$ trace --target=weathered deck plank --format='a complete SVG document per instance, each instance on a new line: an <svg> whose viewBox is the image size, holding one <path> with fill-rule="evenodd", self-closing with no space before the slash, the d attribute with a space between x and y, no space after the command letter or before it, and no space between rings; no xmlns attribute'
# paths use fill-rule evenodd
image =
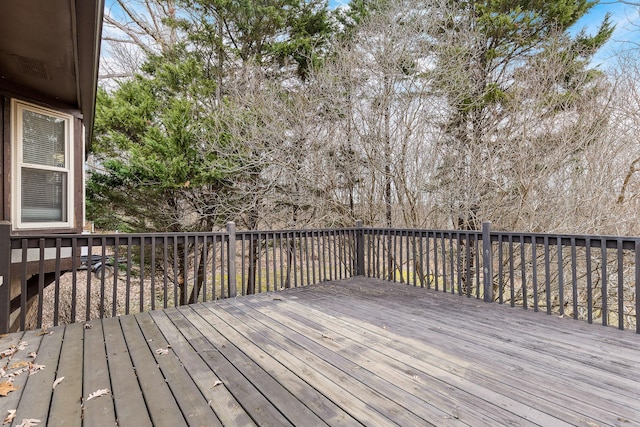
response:
<svg viewBox="0 0 640 427"><path fill-rule="evenodd" d="M116 425L116 419L113 396L111 389L111 379L107 361L107 356L102 326L102 321L94 320L85 324L84 338L83 395L84 399L83 408L83 423L97 427L104 426L112 426ZM90 399L91 393L95 393L101 390L106 390L109 392L101 396Z"/></svg>
<svg viewBox="0 0 640 427"><path fill-rule="evenodd" d="M217 426L222 425L202 394L192 380L188 372L191 367L181 365L170 346L148 313L140 313L135 316L147 342L155 357L155 361L161 370L166 382L171 390L174 398L178 404L188 426ZM157 350L167 350L168 354L159 354Z"/></svg>
<svg viewBox="0 0 640 427"><path fill-rule="evenodd" d="M136 370L132 363L121 328L119 318L109 318L102 321L109 372L111 380L111 389L119 427L144 427L152 425L140 386L137 379Z"/></svg>
<svg viewBox="0 0 640 427"><path fill-rule="evenodd" d="M46 365L39 373L15 377L20 388L0 398L0 417L17 408L16 424L26 418L40 418L42 425L167 425L448 425L452 426L535 425L640 425L640 336L636 334L418 288L369 279L358 278L278 292L90 322L94 327L86 329L80 324L53 329L54 334L41 335L37 331L0 338L0 351L23 340L28 344L9 364L19 362L31 351L37 351L35 363ZM109 387L113 393L87 402L90 392ZM52 391L53 381L63 375L65 379Z"/></svg>
<svg viewBox="0 0 640 427"><path fill-rule="evenodd" d="M255 424L220 380L209 368L182 335L181 330L188 325L178 322L174 325L165 312L155 311L150 314L166 338L171 341L171 348L179 359L183 366L187 367L190 376L194 381L205 398L220 420L223 425L237 425L250 426Z"/></svg>

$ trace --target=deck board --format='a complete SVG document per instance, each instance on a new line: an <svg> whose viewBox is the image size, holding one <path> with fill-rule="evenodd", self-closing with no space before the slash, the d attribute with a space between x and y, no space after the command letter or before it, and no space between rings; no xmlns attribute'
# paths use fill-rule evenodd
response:
<svg viewBox="0 0 640 427"><path fill-rule="evenodd" d="M54 328L47 335L36 331L0 337L0 351L23 340L28 345L2 367L27 359L29 351L37 351L35 362L46 367L33 375L21 374L14 379L21 388L0 399L0 417L6 416L8 409L18 409L14 425L26 418L39 418L43 425L179 426L184 425L391 425L485 426L640 425L640 335L596 325L404 285L362 278L355 278L301 288L89 322L91 329L79 324ZM86 402L89 393L107 387L112 393ZM62 375L66 378L53 390L53 382ZM167 354L156 354L157 349L167 349Z"/></svg>

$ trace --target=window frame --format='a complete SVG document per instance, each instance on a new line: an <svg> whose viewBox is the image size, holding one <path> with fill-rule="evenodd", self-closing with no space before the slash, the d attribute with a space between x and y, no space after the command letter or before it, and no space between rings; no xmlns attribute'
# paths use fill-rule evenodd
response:
<svg viewBox="0 0 640 427"><path fill-rule="evenodd" d="M11 189L12 221L13 230L62 229L73 229L75 212L74 183L75 179L74 166L75 162L74 153L74 119L72 115L40 106L20 100L12 99L11 105L12 125L12 166L13 178L10 185ZM45 171L59 171L67 174L65 191L66 203L63 207L66 211L66 221L36 222L22 222L22 167ZM46 166L23 162L23 111L28 111L64 120L65 126L65 167Z"/></svg>

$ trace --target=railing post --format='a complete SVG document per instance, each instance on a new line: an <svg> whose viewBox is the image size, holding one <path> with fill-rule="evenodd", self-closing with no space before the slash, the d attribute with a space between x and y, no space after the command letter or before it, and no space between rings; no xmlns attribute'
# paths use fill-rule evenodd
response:
<svg viewBox="0 0 640 427"><path fill-rule="evenodd" d="M234 222L228 222L227 225L228 240L227 253L227 269L228 279L227 283L228 287L228 297L236 297L237 293L236 276L236 226Z"/></svg>
<svg viewBox="0 0 640 427"><path fill-rule="evenodd" d="M490 234L491 230L491 222L483 222L482 227L482 236L483 258L483 267L484 301L487 302L494 302L493 287L493 264L491 236Z"/></svg>
<svg viewBox="0 0 640 427"><path fill-rule="evenodd" d="M11 279L10 275L11 263L11 245L10 234L11 226L10 222L0 221L0 334L5 334L9 332L10 324L10 311L11 289Z"/></svg>
<svg viewBox="0 0 640 427"><path fill-rule="evenodd" d="M364 250L364 239L363 220L357 220L356 223L356 260L356 276L365 276L365 268L364 261L365 257Z"/></svg>

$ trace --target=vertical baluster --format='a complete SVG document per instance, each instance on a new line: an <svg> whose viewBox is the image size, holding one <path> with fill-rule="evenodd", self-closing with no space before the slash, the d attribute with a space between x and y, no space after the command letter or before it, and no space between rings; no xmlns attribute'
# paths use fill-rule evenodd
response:
<svg viewBox="0 0 640 427"><path fill-rule="evenodd" d="M576 242L575 237L571 237L570 241L571 247L571 252L572 268L571 266L572 274L572 289L573 311L573 318L578 320L578 307L577 302L578 296L577 285L577 257Z"/></svg>
<svg viewBox="0 0 640 427"><path fill-rule="evenodd" d="M502 235L498 235L498 240L498 290L499 304L504 304L504 288L503 265L503 244Z"/></svg>
<svg viewBox="0 0 640 427"><path fill-rule="evenodd" d="M208 273L209 243L208 245L209 239L209 235L206 234L202 236L203 240L202 247L202 264L200 267L203 277L201 293L202 293L202 301L205 302L207 301Z"/></svg>
<svg viewBox="0 0 640 427"><path fill-rule="evenodd" d="M265 232L265 275L266 287L266 291L269 292L271 291L270 268L269 261L269 234Z"/></svg>
<svg viewBox="0 0 640 427"><path fill-rule="evenodd" d="M429 238L430 231L427 230L426 235L426 240L425 242L426 246L425 250L426 258L426 266L425 270L426 274L427 286L428 289L431 289L432 278L431 274L430 255L430 236Z"/></svg>
<svg viewBox="0 0 640 427"><path fill-rule="evenodd" d="M449 231L449 253L450 275L450 292L452 295L455 294L455 276L456 278L455 272L454 251L454 240L453 235L455 234Z"/></svg>
<svg viewBox="0 0 640 427"><path fill-rule="evenodd" d="M607 284L608 280L607 267L607 243L605 238L602 238L600 242L601 246L602 265L601 274L602 279L601 288L601 307L602 323L604 326L608 326L608 288Z"/></svg>
<svg viewBox="0 0 640 427"><path fill-rule="evenodd" d="M310 268L311 270L312 265L309 264L309 232L305 230L304 235L304 255L307 265L307 279L306 284L309 285L314 282L309 281L311 280ZM313 247L313 243L311 246Z"/></svg>
<svg viewBox="0 0 640 427"><path fill-rule="evenodd" d="M521 281L523 300L523 308L526 309L528 308L528 296L526 280L526 265L525 242L525 237L520 235L521 248L520 246L521 262L521 277L522 283Z"/></svg>
<svg viewBox="0 0 640 427"><path fill-rule="evenodd" d="M126 281L125 285L126 289L125 314L129 314L130 312L131 279L132 257L132 237L130 234L127 238L127 258ZM174 269L174 274L177 274L177 270L177 265ZM177 275L175 279L174 284L177 284ZM177 260L177 247L176 250L176 255L175 260ZM175 248L178 245L174 245Z"/></svg>
<svg viewBox="0 0 640 427"><path fill-rule="evenodd" d="M445 237L446 233L442 231L441 236L441 248L442 270L442 291L445 292L447 291L447 276L446 253L446 242Z"/></svg>
<svg viewBox="0 0 640 427"><path fill-rule="evenodd" d="M296 249L296 242L298 233L295 231L291 233L291 243L292 263L294 283L294 287L298 287L298 267Z"/></svg>
<svg viewBox="0 0 640 427"><path fill-rule="evenodd" d="M479 233L475 233L475 240L476 246L475 244L476 249L475 254L475 265L476 287L476 299L479 299L481 295L480 294L481 279L480 274L480 253L483 252L479 243Z"/></svg>
<svg viewBox="0 0 640 427"><path fill-rule="evenodd" d="M178 244L178 238L175 234L172 236L173 246L173 297L174 306L179 306L178 295L178 261L179 257ZM131 256L131 242L129 237L128 261L130 264ZM129 272L129 267L128 265L127 284L127 288L128 288ZM126 293L128 294L128 289ZM127 304L128 306L128 299ZM127 311L128 314L128 308Z"/></svg>
<svg viewBox="0 0 640 427"><path fill-rule="evenodd" d="M167 235L162 236L163 242L163 272L164 270L163 279L163 308L167 309L168 305L168 263L168 245L169 239Z"/></svg>
<svg viewBox="0 0 640 427"><path fill-rule="evenodd" d="M217 247L219 243L220 247L220 252L224 251L223 244L224 246L224 239L218 234L212 235L211 272L212 292L211 299L214 301L218 299L217 286L218 279L217 268ZM224 286L224 277L220 277L220 281L221 287ZM244 295L244 292L242 292L242 283L241 288L242 295Z"/></svg>
<svg viewBox="0 0 640 427"><path fill-rule="evenodd" d="M119 258L119 239L117 235L114 239L113 267L112 298L112 308L111 317L115 317L117 315L118 291L119 264L118 260Z"/></svg>
<svg viewBox="0 0 640 427"><path fill-rule="evenodd" d="M61 260L61 238L56 238L56 243L55 250L56 254L55 259L55 268L54 301L53 325L57 327L59 320L60 291ZM75 256L72 252L72 257Z"/></svg>
<svg viewBox="0 0 640 427"><path fill-rule="evenodd" d="M419 231L418 237L419 235L419 241L418 239L419 247L419 255L420 277L420 287L424 288L424 283L426 275L426 271L424 261L424 249L423 240L424 242L423 233Z"/></svg>
<svg viewBox="0 0 640 427"><path fill-rule="evenodd" d="M434 268L434 288L437 292L439 289L439 276L438 253L438 238L437 233L434 232L433 246Z"/></svg>
<svg viewBox="0 0 640 427"><path fill-rule="evenodd" d="M587 319L588 323L592 323L593 319L593 311L592 278L592 274L591 245L591 239L587 237L586 240L586 257L587 279Z"/></svg>
<svg viewBox="0 0 640 427"><path fill-rule="evenodd" d="M100 289L99 319L104 318L105 306L105 278L107 265L106 264L106 244L105 239L103 236L100 240L101 254L100 256L101 266L99 270L95 270L99 274Z"/></svg>
<svg viewBox="0 0 640 427"><path fill-rule="evenodd" d="M93 238L90 234L87 241L87 255L88 253L86 276L87 281L86 292L85 320L87 321L90 320L91 294L92 274L92 258L93 250L92 246L93 242Z"/></svg>
<svg viewBox="0 0 640 427"><path fill-rule="evenodd" d="M557 237L558 266L558 286L559 292L558 290L559 295L558 296L559 300L560 316L564 316L564 283L563 260L563 245L561 237Z"/></svg>
<svg viewBox="0 0 640 427"><path fill-rule="evenodd" d="M151 243L150 276L151 281L150 288L151 295L150 298L151 306L151 310L155 310L155 302L156 298L155 291L156 262L156 236L152 234L151 239Z"/></svg>
<svg viewBox="0 0 640 427"><path fill-rule="evenodd" d="M624 276L623 243L621 238L617 238L617 283L618 287L617 291L618 297L618 329L624 330Z"/></svg>
<svg viewBox="0 0 640 427"><path fill-rule="evenodd" d="M549 243L548 236L544 235L544 248L545 278L545 283L546 303L547 307L546 312L550 315L552 311L551 308L551 294L550 271L550 264Z"/></svg>
<svg viewBox="0 0 640 427"><path fill-rule="evenodd" d="M145 278L145 249L146 243L144 234L140 236L140 312L144 312L144 300ZM187 254L188 252L186 240L186 235L185 240L184 273L184 291L185 299L184 304L187 304L187 271L188 265Z"/></svg>
<svg viewBox="0 0 640 427"><path fill-rule="evenodd" d="M513 237L511 234L508 236L509 254L509 265L510 297L510 306L515 308L515 279L514 258L513 241Z"/></svg>
<svg viewBox="0 0 640 427"><path fill-rule="evenodd" d="M37 326L38 328L42 327L43 310L44 290L44 279L45 271L44 273L45 253L45 239L40 237L39 242L39 265L38 288L38 295Z"/></svg>
<svg viewBox="0 0 640 427"><path fill-rule="evenodd" d="M20 306L20 329L25 331L26 327L27 296L28 293L27 280L28 245L28 239L22 239L21 242L22 255L21 266L21 283Z"/></svg>
<svg viewBox="0 0 640 427"><path fill-rule="evenodd" d="M256 249L257 257L257 286L256 293L261 293L262 289L262 233L258 232L257 235L257 245Z"/></svg>
<svg viewBox="0 0 640 427"><path fill-rule="evenodd" d="M77 237L72 237L71 243L72 245L72 276L71 307L71 323L75 323L76 321L77 292L77 272L78 264L77 266L78 256Z"/></svg>
<svg viewBox="0 0 640 427"><path fill-rule="evenodd" d="M537 240L535 235L531 237L531 242L532 248L531 252L532 260L532 283L534 306L534 310L536 313L539 309L539 303L538 299L539 297L538 293L537 270Z"/></svg>

